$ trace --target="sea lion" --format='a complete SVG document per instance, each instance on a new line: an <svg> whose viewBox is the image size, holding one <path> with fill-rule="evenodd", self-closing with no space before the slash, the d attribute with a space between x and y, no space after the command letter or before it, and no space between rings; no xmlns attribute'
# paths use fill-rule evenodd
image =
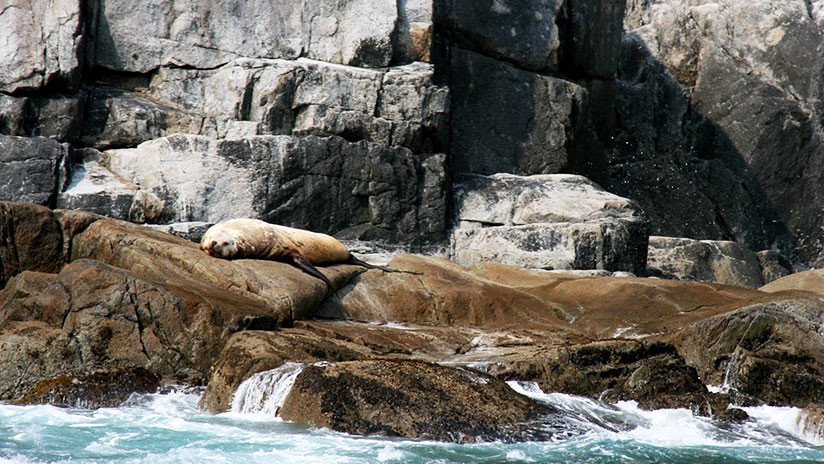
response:
<svg viewBox="0 0 824 464"><path fill-rule="evenodd" d="M325 234L268 223L257 219L242 218L222 221L209 228L201 239L200 248L211 256L226 259L267 259L290 262L305 272L325 282L330 289L335 291L331 281L314 266L321 264L353 264L372 269L379 269L389 272L399 272L391 269L366 263L353 256L345 245L333 237Z"/></svg>

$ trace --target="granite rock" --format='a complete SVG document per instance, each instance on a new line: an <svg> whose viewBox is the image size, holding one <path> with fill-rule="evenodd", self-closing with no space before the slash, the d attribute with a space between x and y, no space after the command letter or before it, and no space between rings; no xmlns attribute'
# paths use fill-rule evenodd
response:
<svg viewBox="0 0 824 464"><path fill-rule="evenodd" d="M457 262L465 265L485 261L501 262L540 269L595 269L611 271L627 271L642 275L645 269L647 237L647 223L640 210L632 201L607 192L584 177L572 175L539 175L522 177L508 174L497 174L492 176L465 176L458 179L454 200L458 226L453 233L453 255Z"/></svg>
<svg viewBox="0 0 824 464"><path fill-rule="evenodd" d="M765 283L759 256L744 245L735 242L725 241L698 240L669 237L651 236L649 240L648 263L648 272L652 275L665 278L693 280L754 288L760 287Z"/></svg>

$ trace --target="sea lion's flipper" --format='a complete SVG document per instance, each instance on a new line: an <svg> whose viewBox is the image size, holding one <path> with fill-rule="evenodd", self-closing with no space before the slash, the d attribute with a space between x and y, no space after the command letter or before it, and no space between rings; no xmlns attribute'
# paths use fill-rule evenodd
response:
<svg viewBox="0 0 824 464"><path fill-rule="evenodd" d="M409 271L393 269L385 266L372 265L359 259L350 253L350 258L344 263L356 265L364 267L368 269L376 269L391 273L404 273L417 275L421 275L421 273L413 271Z"/></svg>
<svg viewBox="0 0 824 464"><path fill-rule="evenodd" d="M321 280L326 283L328 289L337 295L337 292L331 281L310 262L302 255L298 253L296 253L291 256L294 265L308 274Z"/></svg>

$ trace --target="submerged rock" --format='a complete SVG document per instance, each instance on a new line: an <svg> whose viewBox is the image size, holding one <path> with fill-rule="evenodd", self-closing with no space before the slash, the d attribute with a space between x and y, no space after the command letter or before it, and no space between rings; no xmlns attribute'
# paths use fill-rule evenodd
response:
<svg viewBox="0 0 824 464"><path fill-rule="evenodd" d="M160 377L142 368L129 369L87 374L71 375L64 374L52 379L42 380L38 382L25 393L22 397L15 401L16 404L46 404L93 409L119 406L126 402L133 393L154 393L160 387Z"/></svg>
<svg viewBox="0 0 824 464"><path fill-rule="evenodd" d="M280 411L283 419L320 427L327 427L341 432L365 435L376 435L470 443L485 441L525 441L549 439L576 432L571 428L565 430L563 420L554 408L537 402L517 393L499 379L480 373L415 361L376 360L343 362L320 366L308 366L298 376Z"/></svg>

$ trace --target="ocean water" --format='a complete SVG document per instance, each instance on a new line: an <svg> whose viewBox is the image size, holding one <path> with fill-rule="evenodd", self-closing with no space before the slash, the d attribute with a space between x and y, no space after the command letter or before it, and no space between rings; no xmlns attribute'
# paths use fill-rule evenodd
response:
<svg viewBox="0 0 824 464"><path fill-rule="evenodd" d="M804 437L796 422L800 411L793 408L749 408L752 420L738 425L721 425L683 410L640 411L631 401L613 407L584 398L560 394L544 394L534 383L509 383L512 388L565 410L576 426L585 428L585 434L553 442L536 442L515 444L489 443L466 445L374 437L359 437L287 423L271 415L296 374L296 366L288 366L280 371L252 379L235 401L233 412L214 416L197 410L198 394L178 392L135 396L120 408L90 410L44 406L20 406L0 405L0 463L39 463L52 462L97 463L378 463L751 463L780 462L824 462L824 443L813 437Z"/></svg>

